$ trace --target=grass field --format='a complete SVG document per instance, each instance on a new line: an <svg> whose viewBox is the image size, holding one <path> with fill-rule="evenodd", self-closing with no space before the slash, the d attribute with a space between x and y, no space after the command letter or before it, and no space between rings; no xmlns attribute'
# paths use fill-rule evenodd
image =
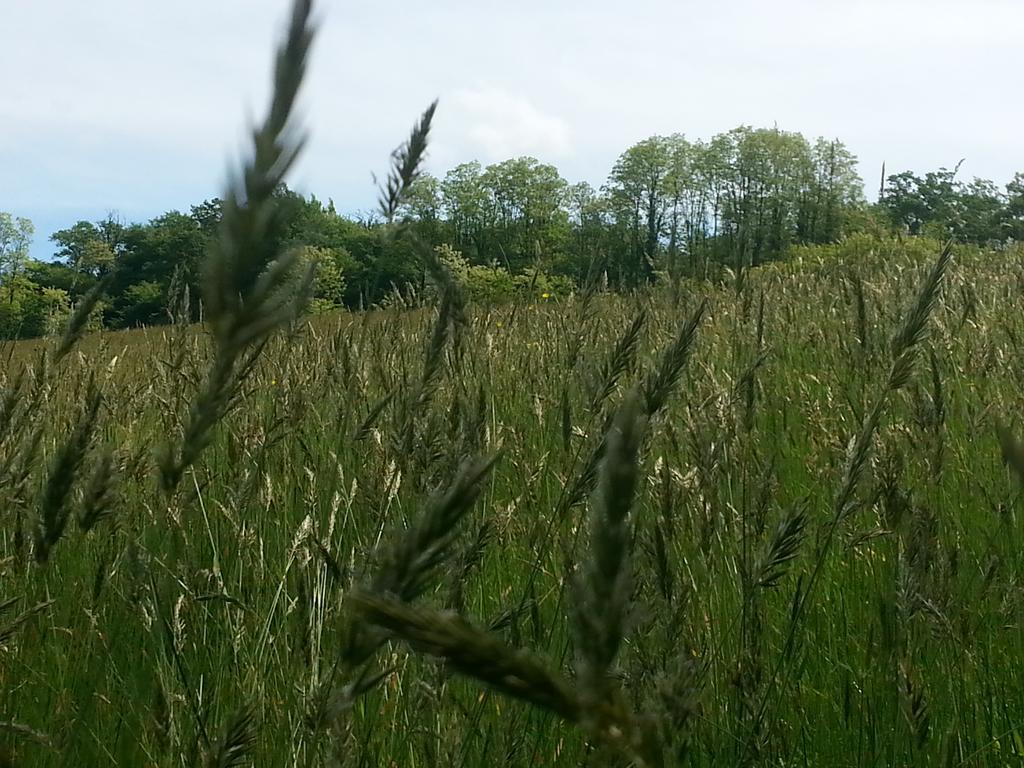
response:
<svg viewBox="0 0 1024 768"><path fill-rule="evenodd" d="M942 248L926 241L880 242L863 239L797 253L791 262L748 272L743 281L624 296L602 294L468 311L464 325L429 310L329 316L278 334L246 378L234 408L215 428L212 442L171 491L160 487L156 455L180 436L187 407L211 365L209 339L190 327L88 336L64 358L41 367L37 341L6 349L0 417L0 743L9 765L395 765L1017 765L1024 761L1024 555L1019 484L1001 460L999 423L1018 423L1024 385L1024 253L956 250L932 302L917 302ZM493 468L466 460L497 457Z"/></svg>

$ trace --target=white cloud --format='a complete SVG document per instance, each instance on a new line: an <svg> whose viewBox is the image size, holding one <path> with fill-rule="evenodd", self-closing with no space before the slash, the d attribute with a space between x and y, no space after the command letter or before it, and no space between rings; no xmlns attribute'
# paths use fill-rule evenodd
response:
<svg viewBox="0 0 1024 768"><path fill-rule="evenodd" d="M544 113L527 98L497 88L482 87L456 91L443 100L444 108L439 114L436 133L437 139L433 154L435 166L473 159L487 163L530 154L546 161L555 161L572 154L571 128L564 118Z"/></svg>

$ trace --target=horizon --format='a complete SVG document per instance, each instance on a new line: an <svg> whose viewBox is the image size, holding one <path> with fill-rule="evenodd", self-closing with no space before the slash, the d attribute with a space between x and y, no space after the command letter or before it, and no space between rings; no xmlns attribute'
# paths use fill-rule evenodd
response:
<svg viewBox="0 0 1024 768"><path fill-rule="evenodd" d="M1021 86L1013 68L1013 41L1024 23L1024 9L1002 0L979 3L868 2L852 7L792 0L768 8L747 0L711 7L645 0L630 7L631 35L625 35L616 3L570 3L554 8L533 0L517 10L490 3L475 5L453 0L426 9L413 6L395 30L389 9L367 3L320 5L320 31L301 107L310 143L290 179L291 189L334 201L339 211L349 215L372 208L376 193L371 174L385 170L389 154L430 100L441 99L427 169L438 175L464 161L487 164L526 154L555 165L567 180L601 186L619 154L643 137L677 132L702 140L742 124L839 139L857 156L867 198L874 199L881 171L924 173L965 160L960 178L989 178L1002 188L1024 164L1024 153L1014 133L1024 108L1008 97ZM270 51L287 11L288 2L226 0L213 7L191 0L168 7L141 8L124 0L103 0L85 7L63 0L44 0L6 8L11 43L0 52L0 67L31 73L10 85L0 108L0 161L10 182L0 198L0 208L36 224L31 257L51 259L53 231L113 214L136 223L219 196L270 87ZM668 88L687 95L665 99Z"/></svg>

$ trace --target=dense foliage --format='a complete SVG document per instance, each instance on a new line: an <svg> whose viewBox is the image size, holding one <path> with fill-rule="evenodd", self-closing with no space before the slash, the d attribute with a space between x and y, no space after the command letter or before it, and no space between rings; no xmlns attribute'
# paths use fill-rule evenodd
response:
<svg viewBox="0 0 1024 768"><path fill-rule="evenodd" d="M751 266L783 258L791 245L830 243L857 231L887 231L953 237L976 245L1024 239L1024 175L1019 174L1002 191L989 181L960 182L954 170L941 169L919 177L908 171L888 177L877 204L867 205L852 153L840 141L808 140L798 133L742 127L700 142L679 135L650 137L624 151L601 189L565 181L555 167L525 156L484 167L477 163L460 164L441 177L422 175L404 198L398 217L413 224L422 239L455 259L474 299L497 301L527 294L564 293L600 273L614 286L632 288L655 281L714 275L719 266ZM111 277L94 322L110 329L165 323L167 298L180 283L199 295L199 263L215 238L223 204L216 198L191 207L188 213L172 211L143 224L125 224L112 217L96 223L82 221L49 236L56 249L52 262L27 259L32 223L0 213L0 337L39 336L60 325L73 305L104 275ZM271 249L303 248L303 259L318 264L314 310L368 307L395 301L415 304L425 285L423 266L406 242L382 237L383 220L374 214L357 220L339 214L333 203L300 195L281 185L274 194L281 213L269 237ZM196 320L201 310L198 300L191 309Z"/></svg>

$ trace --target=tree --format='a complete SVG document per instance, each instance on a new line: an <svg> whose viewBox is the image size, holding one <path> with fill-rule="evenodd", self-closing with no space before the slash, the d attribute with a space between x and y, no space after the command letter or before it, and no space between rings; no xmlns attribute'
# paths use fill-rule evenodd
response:
<svg viewBox="0 0 1024 768"><path fill-rule="evenodd" d="M953 225L954 236L961 241L977 244L983 244L994 241L1006 239L1009 235L1004 226L1007 209L1007 199L1000 189L991 181L975 177L970 183L959 185L956 215Z"/></svg>
<svg viewBox="0 0 1024 768"><path fill-rule="evenodd" d="M481 181L482 171L481 164L474 162L461 164L448 171L440 184L445 213L452 231L453 245L471 260L487 258L485 240L485 232L493 220L488 195Z"/></svg>
<svg viewBox="0 0 1024 768"><path fill-rule="evenodd" d="M401 206L399 213L400 220L414 224L420 237L432 248L442 241L443 208L444 204L440 180L428 173L423 173L412 184Z"/></svg>
<svg viewBox="0 0 1024 768"><path fill-rule="evenodd" d="M9 213L0 211L0 281L7 287L7 300L9 304L13 303L16 282L24 270L35 227L29 219L20 217L15 218Z"/></svg>
<svg viewBox="0 0 1024 768"><path fill-rule="evenodd" d="M640 280L650 282L653 278L656 258L665 220L666 181L672 165L672 141L666 137L653 136L630 147L618 158L610 174L607 186L617 217L625 223L630 233L630 249L632 260L630 280L634 285Z"/></svg>
<svg viewBox="0 0 1024 768"><path fill-rule="evenodd" d="M601 195L587 182L581 182L567 188L565 195L565 208L570 234L559 270L573 276L577 282L582 283L591 277L594 266L602 266L607 248L607 198Z"/></svg>
<svg viewBox="0 0 1024 768"><path fill-rule="evenodd" d="M929 172L922 178L908 171L888 176L879 202L889 213L894 226L914 235L922 234L926 224L935 223L947 230L950 235L957 213L959 192L955 178L960 166L959 162L954 169L941 168L937 171Z"/></svg>
<svg viewBox="0 0 1024 768"><path fill-rule="evenodd" d="M857 159L840 141L818 138L811 151L812 172L810 185L801 202L797 225L798 239L805 243L826 243L835 241L843 234L850 212L863 204L863 182L856 170Z"/></svg>
<svg viewBox="0 0 1024 768"><path fill-rule="evenodd" d="M1014 204L1014 181L1010 182L1004 195L992 181L976 178L968 184L955 179L961 164L952 169L942 168L919 177L909 171L888 176L879 205L888 213L893 226L914 235L930 232L943 237L953 237L961 241L979 244L1014 236L1011 210Z"/></svg>
<svg viewBox="0 0 1024 768"><path fill-rule="evenodd" d="M207 237L211 237L215 236L221 220L222 212L222 201L218 198L213 198L196 205L190 206L190 216L198 223L199 227Z"/></svg>
<svg viewBox="0 0 1024 768"><path fill-rule="evenodd" d="M755 266L764 261L780 257L790 242L797 239L797 222L800 200L809 184L812 173L812 163L809 144L802 135L774 129L741 130L738 134L736 165L739 204L735 210L737 224L744 236L741 240L748 265Z"/></svg>
<svg viewBox="0 0 1024 768"><path fill-rule="evenodd" d="M1006 187L1006 203L1004 217L1004 226L1006 234L1011 238L1018 241L1024 241L1024 173L1018 172Z"/></svg>
<svg viewBox="0 0 1024 768"><path fill-rule="evenodd" d="M94 277L100 277L112 268L118 256L124 252L125 226L111 215L96 224L81 220L68 229L60 230L51 235L50 240L56 243L59 247L55 255L80 273Z"/></svg>
<svg viewBox="0 0 1024 768"><path fill-rule="evenodd" d="M439 178L424 173L412 185L398 215L427 245L459 254L458 264L478 295L494 298L517 292L508 287L548 285L567 278L581 284L600 273L622 287L636 287L666 273L676 286L685 274L708 277L715 263L744 268L784 257L792 244L833 242L854 231L928 233L979 243L1024 238L1024 172L1002 189L982 178L966 183L956 178L959 166L920 175L907 171L886 178L878 205L866 206L854 156L839 140L819 138L811 142L799 133L742 126L706 140L691 140L681 134L648 137L620 154L600 191L585 183L570 185L554 166L532 157L513 158L484 167L479 162L461 163ZM199 291L200 264L219 228L223 202L214 198L190 207L188 214L172 210L143 224L127 225L110 216L99 222L80 221L51 235L58 261L37 263L26 257L32 224L4 213L0 219L0 326L9 334L37 332L59 313L63 296L72 302L110 273L103 321L113 327L164 322L163 304L173 281L182 278L195 293ZM279 213L266 239L273 250L303 248L302 259L319 265L313 295L317 308L374 306L397 292L419 293L427 281L421 256L409 239L384 237L379 219L340 216L332 203L292 191L282 184L272 193Z"/></svg>
<svg viewBox="0 0 1024 768"><path fill-rule="evenodd" d="M493 241L498 253L493 254L513 272L534 264L537 257L545 253L549 254L561 245L567 224L567 217L563 204L568 185L554 166L541 163L533 157L522 157L505 161L487 167L480 176L480 185L487 196L490 209L493 213Z"/></svg>
<svg viewBox="0 0 1024 768"><path fill-rule="evenodd" d="M297 276L302 274L306 266L312 264L315 269L311 308L315 312L321 312L341 306L345 290L344 265L351 257L344 251L305 245L301 250L300 257L301 270L296 270Z"/></svg>
<svg viewBox="0 0 1024 768"><path fill-rule="evenodd" d="M27 280L43 288L61 289L70 295L72 299L76 299L92 287L93 281L84 281L77 272L65 264L58 262L48 261L28 260L25 265L24 274Z"/></svg>
<svg viewBox="0 0 1024 768"><path fill-rule="evenodd" d="M119 294L115 305L116 325L126 328L157 324L164 321L166 313L166 286L154 281L140 281L127 286Z"/></svg>
<svg viewBox="0 0 1024 768"><path fill-rule="evenodd" d="M706 262L706 247L708 235L710 193L704 172L705 147L700 143L691 143L681 133L669 137L670 167L665 180L668 214L668 238L669 272L675 281L679 278L682 267L680 256L685 253L689 256L690 272L696 274L698 260L703 258Z"/></svg>
<svg viewBox="0 0 1024 768"><path fill-rule="evenodd" d="M128 275L120 281L124 284L141 281L151 281L167 286L176 271L180 271L192 289L198 287L200 267L203 257L211 242L213 236L194 215L173 210L152 219L144 225L134 225L127 228L123 236L124 246L117 262L120 271Z"/></svg>

